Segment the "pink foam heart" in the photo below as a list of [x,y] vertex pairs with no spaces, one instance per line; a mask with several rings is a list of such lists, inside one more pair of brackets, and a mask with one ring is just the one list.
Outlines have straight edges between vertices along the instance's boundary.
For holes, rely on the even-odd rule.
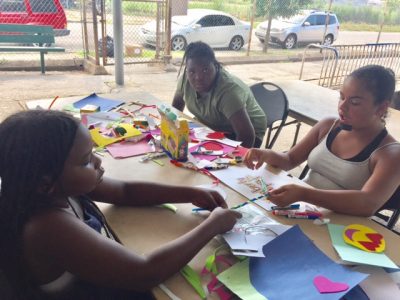
[[349,287],[346,283],[336,282],[331,281],[331,280],[324,276],[320,275],[319,275],[314,278],[313,282],[315,286],[320,293],[336,293],[345,291],[349,289]]

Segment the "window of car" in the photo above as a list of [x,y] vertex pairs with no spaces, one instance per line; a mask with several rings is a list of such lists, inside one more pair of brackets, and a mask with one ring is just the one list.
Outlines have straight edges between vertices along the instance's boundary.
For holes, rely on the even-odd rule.
[[338,23],[337,22],[336,16],[332,15],[330,15],[329,18],[329,23],[330,25]]
[[30,0],[30,1],[32,12],[36,13],[40,12],[53,13],[57,13],[57,8],[55,5],[53,0]]
[[326,21],[326,15],[316,15],[316,25],[325,25]]
[[197,23],[199,24],[203,27],[211,27],[218,26],[216,25],[218,21],[216,17],[217,16],[211,15],[201,18]]
[[220,15],[222,16],[218,16],[218,21],[217,26],[230,26],[235,24],[232,18],[229,18],[231,17]]
[[312,15],[308,17],[305,21],[305,22],[309,22],[311,26],[317,25],[317,17],[316,15]]
[[24,12],[26,11],[26,7],[24,1],[25,0],[0,0],[0,11],[5,12]]

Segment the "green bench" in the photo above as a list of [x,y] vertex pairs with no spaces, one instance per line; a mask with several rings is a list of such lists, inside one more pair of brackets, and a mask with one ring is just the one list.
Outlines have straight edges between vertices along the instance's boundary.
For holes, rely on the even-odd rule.
[[[45,65],[44,54],[51,52],[65,52],[65,48],[47,46],[55,43],[54,32],[52,26],[27,25],[13,24],[0,24],[0,44],[10,44],[8,45],[0,45],[0,52],[40,52],[41,68],[42,75],[45,73]],[[22,45],[11,45],[13,44],[24,44]],[[27,44],[30,46],[23,46]]]

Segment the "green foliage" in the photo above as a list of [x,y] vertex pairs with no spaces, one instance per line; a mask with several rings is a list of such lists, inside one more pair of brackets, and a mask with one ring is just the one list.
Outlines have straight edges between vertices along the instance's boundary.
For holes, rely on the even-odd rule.
[[278,0],[256,0],[256,16],[264,16],[269,15],[273,17],[273,18],[278,17],[289,17],[295,15],[299,10],[307,7],[313,0],[284,0],[286,1]]
[[218,10],[219,10],[223,11],[224,9],[224,0],[213,0],[213,9]]
[[[359,7],[348,5],[334,5],[331,10],[336,14],[338,18],[340,23],[348,22],[355,23],[376,24],[380,24],[383,18],[384,9],[380,7],[368,6],[357,6]],[[393,9],[389,9],[389,12],[385,20],[385,24],[390,25],[400,25],[400,10],[398,6]]]

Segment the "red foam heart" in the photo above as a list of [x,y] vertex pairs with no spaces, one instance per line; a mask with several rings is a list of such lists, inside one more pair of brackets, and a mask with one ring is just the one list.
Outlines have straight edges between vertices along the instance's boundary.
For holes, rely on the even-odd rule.
[[371,251],[375,251],[381,244],[383,237],[381,234],[377,233],[367,233],[366,236],[367,237],[372,241],[359,241],[359,243],[365,247],[367,249]]
[[367,233],[366,236],[373,242],[379,245],[380,245],[383,238],[383,236],[381,234],[377,233]]
[[349,289],[349,288],[348,284],[339,282],[334,282],[327,278],[327,277],[320,275],[319,275],[314,278],[313,282],[318,291],[323,294],[326,293],[336,293],[345,291]]
[[200,146],[202,147],[209,151],[218,151],[223,149],[223,146],[221,144],[213,142],[208,142],[204,143]]
[[225,136],[223,132],[214,132],[207,134],[207,136],[205,137],[212,139],[221,139],[225,138]]

